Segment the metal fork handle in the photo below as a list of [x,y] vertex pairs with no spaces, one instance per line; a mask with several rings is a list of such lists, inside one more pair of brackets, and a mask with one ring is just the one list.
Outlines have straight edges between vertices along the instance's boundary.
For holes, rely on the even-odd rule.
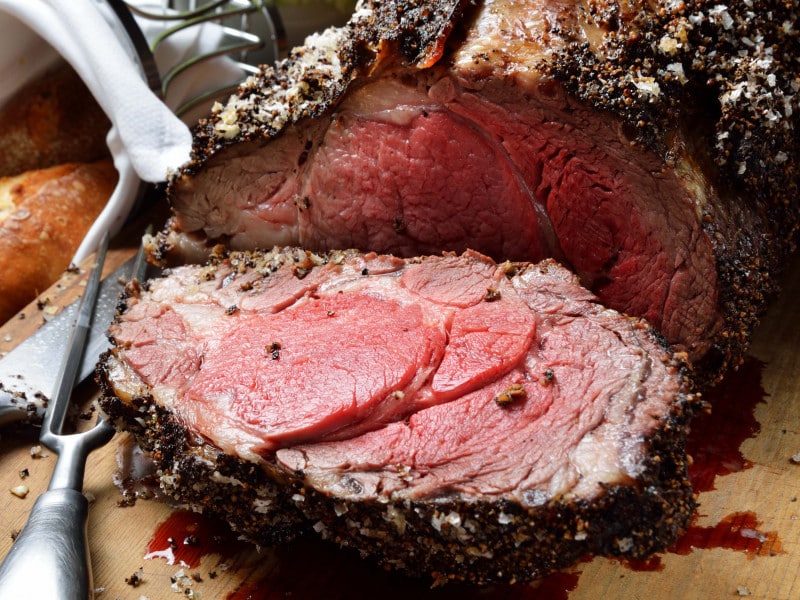
[[94,598],[89,557],[87,530],[88,501],[82,493],[72,489],[55,489],[44,492],[36,501],[25,526],[0,568],[0,598],[34,600],[82,600]]
[[110,440],[114,433],[113,428],[102,418],[92,430],[65,436],[62,431],[67,408],[90,326],[100,284],[100,276],[108,245],[108,236],[105,234],[79,306],[66,355],[62,363],[54,395],[47,410],[40,441],[59,454],[48,490],[37,499],[25,526],[0,567],[0,598],[42,600],[84,600],[93,598],[87,531],[88,502],[81,490],[88,453]]
[[82,433],[69,436],[62,436],[59,440],[59,451],[55,466],[49,483],[48,490],[65,488],[82,491],[87,458],[90,452],[104,445],[111,440],[115,433],[115,428],[101,415],[93,428]]

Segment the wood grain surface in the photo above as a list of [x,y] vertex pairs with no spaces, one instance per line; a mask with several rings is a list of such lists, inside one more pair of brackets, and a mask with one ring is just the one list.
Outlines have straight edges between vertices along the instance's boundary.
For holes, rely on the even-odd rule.
[[[187,597],[230,600],[291,598],[296,600],[358,598],[436,600],[452,598],[506,600],[624,598],[653,600],[734,598],[741,597],[775,600],[800,599],[800,354],[800,262],[788,269],[784,292],[766,314],[745,364],[708,398],[713,404],[712,412],[699,420],[691,441],[700,508],[689,533],[671,549],[640,565],[602,558],[587,559],[572,570],[549,578],[540,584],[480,590],[460,585],[431,589],[427,583],[384,572],[353,555],[314,540],[303,540],[281,548],[259,549],[237,541],[221,527],[185,513],[155,499],[139,499],[127,506],[115,481],[127,441],[122,434],[90,456],[84,491],[93,499],[90,511],[89,535],[98,600]],[[45,488],[56,457],[30,455],[39,435],[33,426],[0,431],[0,556],[5,556],[38,494]],[[0,329],[0,351],[7,351],[43,322],[43,306],[62,306],[80,292],[82,275],[72,273]],[[129,256],[134,250],[123,245],[111,252],[109,269]],[[31,492],[23,499],[8,490],[23,483]],[[94,390],[90,384],[79,391],[90,401]],[[172,538],[174,563],[160,555],[170,555],[168,538]]]

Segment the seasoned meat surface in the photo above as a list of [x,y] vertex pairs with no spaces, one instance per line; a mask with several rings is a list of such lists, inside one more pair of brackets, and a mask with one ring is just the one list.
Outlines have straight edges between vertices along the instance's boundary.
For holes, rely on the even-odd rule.
[[[682,363],[647,324],[604,307],[558,263],[498,263],[473,251],[412,259],[350,251],[316,254],[294,248],[264,253],[223,253],[206,265],[185,265],[130,291],[110,332],[114,346],[100,367],[104,410],[156,457],[162,485],[177,500],[225,519],[256,543],[274,543],[309,529],[412,573],[485,582],[535,578],[590,553],[643,556],[672,542],[685,526],[694,506],[682,446],[692,401]],[[419,554],[419,539],[433,550]]]
[[725,6],[709,2],[572,2],[487,0],[474,5],[454,1],[361,2],[348,25],[312,36],[285,61],[253,78],[196,129],[194,156],[169,182],[174,218],[152,245],[153,256],[166,261],[202,260],[217,241],[237,250],[295,244],[314,250],[351,247],[406,256],[472,249],[499,259],[537,261],[550,256],[565,264],[609,307],[645,318],[696,365],[700,384],[713,381],[739,360],[796,232],[796,187],[797,53],[794,3],[771,2]]

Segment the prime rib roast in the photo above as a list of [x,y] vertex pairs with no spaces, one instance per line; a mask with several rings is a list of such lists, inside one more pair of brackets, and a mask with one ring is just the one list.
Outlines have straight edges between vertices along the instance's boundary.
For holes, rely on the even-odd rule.
[[246,537],[266,545],[309,530],[410,573],[485,583],[536,578],[591,553],[642,558],[678,537],[694,508],[683,445],[697,387],[709,386],[740,361],[797,230],[797,2],[607,1],[529,0],[362,0],[347,25],[314,35],[274,67],[265,67],[196,126],[192,160],[170,176],[167,193],[173,211],[165,229],[148,240],[151,259],[170,268],[163,277],[129,289],[110,334],[115,345],[99,366],[103,409],[154,456],[161,486],[182,504],[224,517]]
[[284,62],[247,81],[239,93],[197,128],[192,161],[172,176],[169,195],[175,215],[152,253],[166,261],[199,260],[218,241],[234,249],[295,245],[314,250],[351,248],[408,256],[472,249],[501,260],[537,261],[550,256],[570,268],[607,306],[648,320],[678,351],[687,353],[700,383],[712,382],[739,360],[792,241],[797,221],[797,140],[798,100],[796,2],[631,2],[393,0],[360,3],[349,24],[311,37]]
[[258,544],[271,545],[313,531],[392,567],[440,581],[509,582],[532,579],[593,553],[642,558],[672,542],[692,516],[694,501],[684,458],[686,423],[694,405],[684,365],[648,323],[606,308],[565,269],[553,261],[498,264],[475,251],[412,259],[342,250],[319,255],[298,248],[265,252],[220,253],[207,264],[176,267],[163,277],[129,287],[122,314],[110,330],[114,345],[99,371],[106,414],[129,430],[154,459],[160,485],[179,503],[229,521],[236,531]]

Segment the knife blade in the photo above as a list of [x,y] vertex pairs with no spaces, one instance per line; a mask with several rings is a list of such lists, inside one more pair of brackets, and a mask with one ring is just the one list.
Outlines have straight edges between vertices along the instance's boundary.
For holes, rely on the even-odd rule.
[[[52,319],[43,324],[39,329],[0,360],[0,426],[16,422],[41,422],[49,396],[53,392],[58,374],[56,364],[64,352],[80,299],[77,299]],[[147,267],[141,247],[138,253],[105,277],[101,283],[91,328],[88,334],[84,353],[76,379],[76,385],[89,377],[94,371],[99,356],[111,346],[106,334],[115,313],[120,296],[126,282],[134,278],[143,280]]]

